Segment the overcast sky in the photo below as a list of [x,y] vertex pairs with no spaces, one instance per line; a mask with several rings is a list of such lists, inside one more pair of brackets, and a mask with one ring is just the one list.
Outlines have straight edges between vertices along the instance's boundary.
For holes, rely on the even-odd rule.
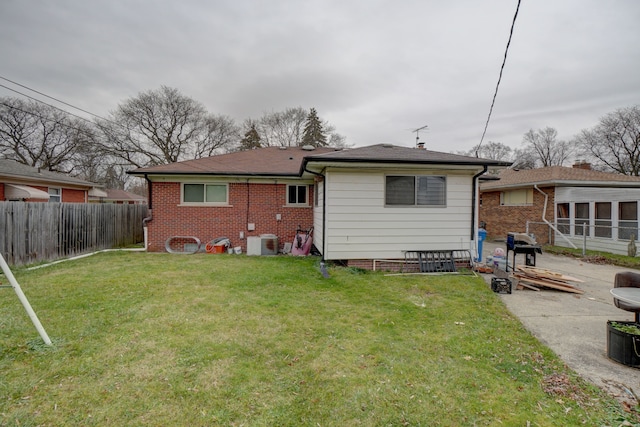
[[[54,1],[0,0],[0,75],[104,117],[119,104],[141,92],[167,85],[200,102],[212,113],[230,116],[240,123],[247,118],[259,118],[264,112],[281,111],[289,107],[314,108],[356,147],[384,142],[413,147],[416,141],[415,129],[429,125],[419,136],[429,149],[446,152],[468,150],[480,141],[500,70],[517,0],[311,0],[186,0],[178,1],[154,0],[60,0]],[[568,140],[582,129],[594,127],[602,116],[618,108],[640,104],[640,0],[522,0],[499,92],[485,141],[501,142],[518,149],[525,131],[551,126],[558,130],[559,138]],[[21,96],[1,86],[0,96]],[[2,85],[24,92],[21,88],[0,79]]]

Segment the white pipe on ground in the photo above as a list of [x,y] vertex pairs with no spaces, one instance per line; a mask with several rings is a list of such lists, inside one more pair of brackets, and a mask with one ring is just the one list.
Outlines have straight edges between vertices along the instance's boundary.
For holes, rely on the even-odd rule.
[[15,292],[30,318],[46,345],[52,345],[51,341],[26,297],[22,291],[20,286],[1,253],[0,255],[0,266]]

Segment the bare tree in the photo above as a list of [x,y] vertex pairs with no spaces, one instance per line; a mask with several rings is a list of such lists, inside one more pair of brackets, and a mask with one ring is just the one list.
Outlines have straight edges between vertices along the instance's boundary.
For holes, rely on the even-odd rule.
[[627,175],[640,176],[640,106],[622,108],[608,114],[600,119],[600,123],[590,130],[582,130],[575,138],[574,143],[579,146],[583,153],[599,162],[605,169]]
[[94,136],[91,125],[79,119],[74,118],[63,111],[50,106],[33,101],[26,101],[15,98],[0,98],[0,154],[4,157],[13,159],[24,164],[53,171],[64,172],[71,172],[74,166],[74,159],[80,147],[91,144]]
[[558,141],[556,129],[549,127],[535,131],[532,129],[525,133],[523,140],[526,149],[536,154],[536,160],[542,167],[555,166],[562,166],[564,162],[569,159],[573,151],[570,144],[564,141]]
[[533,151],[529,149],[516,149],[513,153],[512,158],[512,162],[511,169],[532,169],[536,168],[537,163],[537,154]]
[[240,129],[232,118],[226,116],[210,115],[205,120],[207,128],[206,133],[207,136],[204,141],[198,141],[195,152],[195,158],[209,157],[215,154],[224,148],[229,147],[236,143],[240,138]]
[[474,146],[471,150],[459,153],[468,156],[476,156],[480,158],[502,161],[511,161],[513,152],[510,146],[497,142],[489,141],[486,144]]
[[264,113],[262,117],[258,120],[258,124],[256,128],[261,138],[263,146],[278,146],[287,147],[298,146],[303,138],[304,128],[308,112],[300,106],[295,108],[288,108],[284,111],[280,112],[276,112]]
[[119,105],[108,120],[99,120],[98,124],[105,137],[104,148],[112,155],[120,158],[129,164],[139,167],[169,163],[211,155],[230,141],[234,136],[234,127],[232,119],[210,116],[202,104],[182,94],[176,89],[164,86],[158,90],[143,92]]

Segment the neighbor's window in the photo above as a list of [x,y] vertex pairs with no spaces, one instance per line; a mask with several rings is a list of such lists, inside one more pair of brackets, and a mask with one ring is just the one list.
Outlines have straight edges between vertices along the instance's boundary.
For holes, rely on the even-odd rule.
[[48,190],[49,198],[49,202],[61,202],[61,188],[53,188],[49,187]]
[[564,234],[570,234],[570,222],[569,207],[569,203],[558,203],[557,206],[556,222],[558,231]]
[[308,185],[287,185],[287,205],[308,205]]
[[226,184],[183,184],[183,203],[200,203],[223,204],[228,204],[228,188]]
[[586,235],[589,236],[590,232],[588,225],[589,223],[589,203],[575,203],[575,216],[574,235],[583,235],[583,229],[585,228],[583,224],[587,223],[586,231]]
[[533,189],[519,189],[517,190],[513,190],[505,191],[501,193],[501,205],[509,206],[522,205],[533,205]]
[[618,239],[623,240],[629,240],[632,235],[637,239],[638,237],[638,225],[637,206],[637,202],[619,202],[619,222]]
[[419,206],[442,207],[446,206],[446,176],[386,176],[385,191],[385,204],[392,206]]
[[600,202],[595,204],[595,237],[603,237],[610,238],[612,237],[611,228],[612,224],[611,217],[611,202]]

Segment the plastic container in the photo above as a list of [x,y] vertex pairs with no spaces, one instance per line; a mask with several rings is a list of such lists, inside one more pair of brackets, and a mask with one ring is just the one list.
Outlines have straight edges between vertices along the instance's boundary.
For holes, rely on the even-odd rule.
[[478,262],[482,262],[483,243],[486,239],[487,235],[487,231],[485,229],[481,228],[478,231]]
[[[636,368],[640,367],[640,336],[621,331],[617,329],[612,325],[612,321],[607,321],[607,356],[611,359],[624,365]],[[618,321],[617,323],[626,326],[632,326],[637,325],[633,322]]]
[[493,259],[493,263],[494,267],[504,271],[506,271],[506,258],[503,256],[495,256],[494,254]]

